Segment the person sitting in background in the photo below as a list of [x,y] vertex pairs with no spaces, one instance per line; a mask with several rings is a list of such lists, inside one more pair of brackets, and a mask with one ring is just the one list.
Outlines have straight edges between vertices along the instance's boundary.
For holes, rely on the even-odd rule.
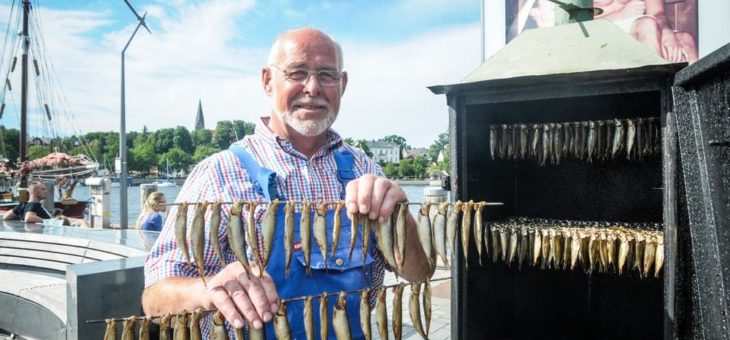
[[166,199],[164,193],[160,192],[154,192],[149,194],[144,204],[143,210],[137,220],[135,226],[138,229],[149,231],[161,231],[163,222],[162,213],[166,211]]
[[28,223],[42,223],[44,219],[50,219],[51,217],[50,213],[42,206],[41,201],[48,197],[48,191],[45,185],[38,181],[31,181],[28,186],[29,196],[29,200],[26,202],[22,202],[10,211],[6,212],[2,219],[7,220],[13,220],[20,219]]

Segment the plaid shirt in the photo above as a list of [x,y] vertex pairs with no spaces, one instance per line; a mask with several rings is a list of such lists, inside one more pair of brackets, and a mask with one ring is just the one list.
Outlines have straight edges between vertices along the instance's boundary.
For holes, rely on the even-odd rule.
[[[383,177],[381,168],[361,150],[345,144],[340,136],[332,130],[328,130],[325,145],[309,159],[303,154],[295,149],[288,140],[281,140],[268,127],[268,117],[264,117],[257,125],[253,134],[235,143],[245,149],[261,165],[277,173],[277,188],[287,199],[315,201],[336,201],[341,199],[340,194],[343,189],[337,177],[337,169],[333,154],[333,150],[344,149],[349,150],[354,156],[353,170],[358,178],[367,173]],[[250,178],[236,156],[231,152],[222,150],[199,163],[191,172],[177,197],[175,202],[193,202],[221,200],[225,202],[262,199],[254,189]],[[174,227],[178,206],[172,206],[160,235],[145,261],[145,286],[149,287],[160,280],[171,277],[199,277],[196,267],[187,263],[175,240]],[[217,237],[226,263],[236,262],[234,254],[228,246],[226,228],[230,205],[222,205],[222,224]],[[381,256],[372,246],[371,253],[375,260],[371,277],[371,287],[376,288],[382,286],[385,264]],[[205,244],[205,275],[213,275],[222,269],[209,241]],[[256,220],[258,239],[262,240],[260,227],[266,205],[256,207]],[[192,223],[195,208],[191,207],[188,212],[188,226]],[[204,332],[208,334],[210,322],[202,322]],[[262,249],[261,240],[258,249]],[[244,211],[244,219],[248,212]]]

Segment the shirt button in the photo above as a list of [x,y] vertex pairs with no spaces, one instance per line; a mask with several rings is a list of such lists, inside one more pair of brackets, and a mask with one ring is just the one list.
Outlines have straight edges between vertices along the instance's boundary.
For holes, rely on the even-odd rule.
[[337,258],[335,262],[337,266],[343,266],[344,262],[341,258]]

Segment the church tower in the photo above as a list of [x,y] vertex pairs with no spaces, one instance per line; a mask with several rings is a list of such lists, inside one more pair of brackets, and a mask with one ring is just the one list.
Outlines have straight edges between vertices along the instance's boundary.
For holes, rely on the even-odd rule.
[[200,130],[205,128],[204,122],[204,118],[202,108],[202,104],[200,99],[199,101],[196,118],[195,121],[195,131]]

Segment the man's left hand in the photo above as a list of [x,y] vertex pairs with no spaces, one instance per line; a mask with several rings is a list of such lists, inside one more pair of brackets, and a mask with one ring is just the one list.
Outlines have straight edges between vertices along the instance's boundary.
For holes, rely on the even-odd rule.
[[346,195],[345,200],[348,214],[352,215],[357,213],[368,216],[371,220],[378,219],[381,223],[389,218],[393,211],[396,204],[407,199],[406,194],[396,182],[370,174],[366,174],[358,178],[349,182],[346,188]]

